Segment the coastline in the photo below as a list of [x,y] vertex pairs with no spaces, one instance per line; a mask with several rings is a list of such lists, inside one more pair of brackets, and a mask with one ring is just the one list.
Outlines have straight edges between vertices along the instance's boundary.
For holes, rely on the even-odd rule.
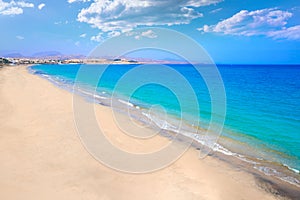
[[[110,89],[102,88],[95,93],[94,89],[89,87],[86,85],[74,84],[73,78],[66,77],[62,77],[54,72],[47,73],[47,68],[45,72],[41,64],[36,67],[27,68],[31,73],[37,75],[51,82],[57,87],[79,95],[81,98],[85,98],[89,102],[106,106],[111,107],[119,112],[130,113],[130,117],[143,125],[151,127],[156,130],[158,129],[163,131],[159,135],[169,138],[173,138],[173,135],[179,132],[178,122],[182,122],[180,134],[188,137],[200,143],[200,147],[203,143],[202,132],[205,131],[205,124],[196,127],[192,125],[193,123],[190,118],[181,120],[178,115],[171,113],[166,116],[166,117],[156,112],[149,115],[151,104],[146,103],[146,100],[131,99],[128,103],[125,96],[120,95],[112,97]],[[271,154],[268,155],[271,149],[256,149],[256,145],[250,145],[244,142],[241,143],[245,138],[234,139],[230,137],[231,133],[233,135],[239,134],[243,137],[246,133],[242,134],[231,130],[224,127],[223,133],[219,138],[217,143],[212,150],[215,152],[219,152],[225,156],[230,156],[235,157],[238,163],[241,161],[246,162],[247,167],[253,169],[253,168],[258,172],[268,176],[272,176],[283,181],[294,185],[300,188],[300,175],[298,170],[289,166],[284,160],[284,156],[282,156],[283,160],[274,161]],[[267,155],[261,156],[260,154],[264,153]]]
[[[0,113],[2,135],[0,157],[2,165],[0,172],[3,177],[0,182],[0,197],[4,199],[35,198],[52,199],[67,196],[73,199],[85,198],[90,199],[142,199],[151,199],[155,198],[166,199],[262,199],[275,199],[280,196],[285,197],[297,195],[289,185],[251,171],[243,170],[243,166],[234,166],[218,155],[210,156],[202,160],[198,160],[198,153],[195,149],[191,148],[176,162],[167,168],[150,174],[136,175],[119,173],[104,166],[94,160],[82,146],[75,130],[72,112],[72,94],[64,90],[59,89],[44,79],[28,73],[26,66],[3,67],[0,73],[1,115]],[[117,137],[119,132],[113,124],[110,108],[97,105],[96,112],[107,126],[108,132],[113,133],[110,139],[117,138],[116,142],[124,148],[130,150],[130,148],[146,150],[144,146],[137,146],[139,142],[127,143],[129,138]],[[159,137],[149,143],[150,147],[168,142],[163,138]]]

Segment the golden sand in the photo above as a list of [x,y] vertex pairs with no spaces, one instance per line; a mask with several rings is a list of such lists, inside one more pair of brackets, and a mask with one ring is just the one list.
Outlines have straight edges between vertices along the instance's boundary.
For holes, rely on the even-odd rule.
[[[254,176],[237,169],[213,157],[207,157],[201,160],[198,159],[198,152],[194,149],[190,149],[178,160],[167,168],[151,173],[138,175],[123,173],[113,170],[99,163],[85,150],[78,137],[74,123],[72,105],[72,94],[56,87],[46,80],[34,75],[29,74],[25,66],[5,67],[0,70],[0,186],[0,199],[31,199],[52,199],[85,199],[89,200],[96,199],[195,199],[231,200],[239,199],[276,199],[273,195],[257,186]],[[144,146],[137,141],[130,142],[128,138],[119,133],[112,119],[110,108],[97,105],[96,111],[98,120],[102,120],[108,138],[114,138],[114,142],[121,147],[130,151],[148,151],[150,147],[156,147],[167,142],[165,138],[155,137]]]

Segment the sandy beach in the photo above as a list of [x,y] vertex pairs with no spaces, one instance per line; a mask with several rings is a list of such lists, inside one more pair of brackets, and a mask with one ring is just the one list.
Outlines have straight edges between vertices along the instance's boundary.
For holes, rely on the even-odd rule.
[[[255,176],[229,164],[210,156],[200,160],[196,149],[191,148],[178,160],[168,167],[156,172],[138,175],[118,172],[103,165],[97,161],[86,151],[77,135],[73,117],[72,102],[72,94],[55,86],[46,80],[31,74],[27,71],[26,66],[16,66],[12,67],[5,67],[0,69],[0,122],[0,199],[73,199],[186,199],[228,200],[243,199],[259,199],[270,200],[279,198],[274,194],[266,191],[261,185]],[[103,120],[108,138],[115,140],[116,144],[129,151],[134,150],[149,151],[149,147],[153,148],[158,147],[168,142],[166,138],[158,136],[148,141],[147,145],[142,145],[137,141],[129,141],[115,126],[110,108],[98,105],[96,109],[98,120]]]

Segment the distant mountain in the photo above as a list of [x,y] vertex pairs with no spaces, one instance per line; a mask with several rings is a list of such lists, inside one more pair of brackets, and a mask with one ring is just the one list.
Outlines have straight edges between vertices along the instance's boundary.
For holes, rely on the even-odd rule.
[[63,57],[63,54],[57,51],[45,51],[43,52],[39,52],[32,55],[32,57],[37,58],[41,58],[56,57]]
[[3,57],[10,58],[23,58],[24,56],[22,54],[18,53],[11,53],[3,55]]
[[77,54],[71,54],[67,55],[60,53],[62,52],[54,51],[41,51],[43,52],[38,52],[33,54],[30,56],[27,55],[25,56],[18,52],[5,53],[1,53],[0,51],[0,57],[9,58],[27,58],[44,59],[83,59],[87,57],[85,55]]

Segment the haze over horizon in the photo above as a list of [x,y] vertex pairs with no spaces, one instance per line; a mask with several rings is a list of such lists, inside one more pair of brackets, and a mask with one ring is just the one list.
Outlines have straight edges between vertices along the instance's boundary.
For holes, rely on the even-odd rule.
[[300,64],[300,6],[299,2],[288,0],[265,1],[251,0],[242,1],[238,0],[208,0],[164,1],[146,0],[142,1],[116,0],[65,0],[57,2],[46,0],[18,0],[14,1],[6,0],[0,0],[0,19],[3,29],[0,35],[3,39],[0,49],[0,55],[4,55],[18,53],[26,56],[33,55],[39,52],[58,52],[65,55],[87,55],[99,44],[107,39],[138,28],[148,28],[148,30],[132,35],[136,40],[147,40],[151,39],[157,42],[162,42],[155,32],[155,27],[168,28],[182,33],[190,37],[203,46],[216,63],[235,64]]

